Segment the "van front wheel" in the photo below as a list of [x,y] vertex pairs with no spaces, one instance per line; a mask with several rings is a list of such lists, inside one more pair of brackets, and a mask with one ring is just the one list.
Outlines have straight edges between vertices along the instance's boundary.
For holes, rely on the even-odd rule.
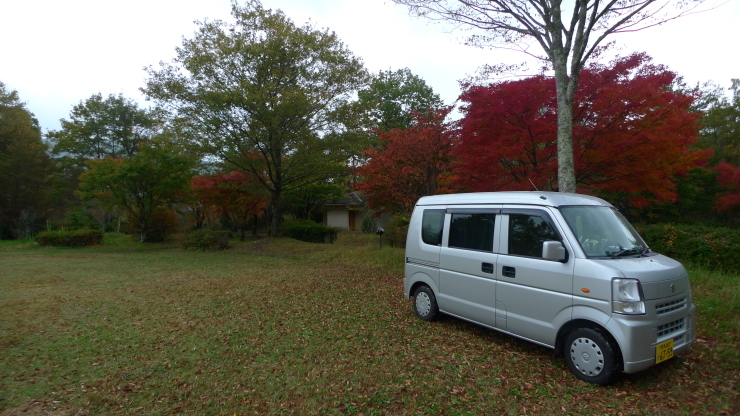
[[610,382],[615,374],[615,369],[616,355],[611,345],[608,340],[602,333],[590,328],[580,328],[571,332],[567,337],[563,352],[568,366],[573,373],[580,379],[587,382],[599,385],[604,385]]
[[439,311],[434,293],[428,286],[422,286],[415,290],[413,304],[416,315],[421,319],[425,321],[433,321],[439,315]]

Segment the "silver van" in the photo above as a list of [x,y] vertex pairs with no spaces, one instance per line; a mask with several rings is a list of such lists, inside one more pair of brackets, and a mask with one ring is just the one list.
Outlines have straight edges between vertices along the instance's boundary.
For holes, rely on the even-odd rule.
[[634,373],[666,360],[689,348],[695,339],[695,313],[687,272],[679,262],[653,252],[624,217],[609,203],[601,199],[583,195],[552,192],[498,192],[427,196],[419,199],[411,216],[406,247],[404,292],[407,299],[412,298],[416,316],[429,322],[444,313],[554,349],[557,354],[562,353],[571,371],[580,379],[595,384],[605,385],[620,371]]

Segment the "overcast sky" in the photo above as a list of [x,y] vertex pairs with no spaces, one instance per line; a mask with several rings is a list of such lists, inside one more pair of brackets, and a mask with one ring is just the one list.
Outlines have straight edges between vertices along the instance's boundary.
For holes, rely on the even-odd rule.
[[[183,37],[191,37],[196,28],[194,21],[207,19],[230,19],[230,0],[46,0],[24,1],[0,0],[0,79],[9,89],[18,91],[21,99],[39,120],[44,132],[60,128],[59,119],[68,118],[73,106],[99,92],[104,95],[121,93],[148,106],[139,92],[146,77],[143,67],[171,60]],[[458,80],[473,74],[482,64],[517,63],[525,58],[523,54],[500,50],[483,50],[461,45],[464,33],[446,32],[444,28],[422,19],[410,18],[406,8],[381,0],[263,0],[264,8],[281,9],[298,25],[311,20],[316,26],[332,29],[354,54],[362,58],[367,68],[372,71],[407,68],[424,79],[449,105],[460,95]],[[740,78],[740,54],[737,47],[740,22],[740,0],[708,0],[710,4],[719,5],[715,10],[686,17],[638,33],[614,35],[622,54],[642,50],[654,58],[654,63],[666,65],[692,85],[710,80],[728,88],[731,78]]]

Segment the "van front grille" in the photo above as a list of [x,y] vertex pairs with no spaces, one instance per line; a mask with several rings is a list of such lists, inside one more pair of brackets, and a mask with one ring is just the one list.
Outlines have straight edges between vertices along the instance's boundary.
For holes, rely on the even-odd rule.
[[661,325],[657,327],[657,335],[659,338],[665,335],[673,333],[681,330],[685,328],[685,317],[680,319],[666,324]]
[[684,308],[686,305],[686,298],[684,298],[673,301],[655,305],[657,315],[660,315]]

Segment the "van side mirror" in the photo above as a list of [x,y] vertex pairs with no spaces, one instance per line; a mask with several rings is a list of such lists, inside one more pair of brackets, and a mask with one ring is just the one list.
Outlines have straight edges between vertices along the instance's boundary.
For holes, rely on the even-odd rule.
[[563,245],[560,241],[545,241],[543,244],[542,254],[542,258],[546,260],[557,261],[564,261],[566,258],[566,251]]

